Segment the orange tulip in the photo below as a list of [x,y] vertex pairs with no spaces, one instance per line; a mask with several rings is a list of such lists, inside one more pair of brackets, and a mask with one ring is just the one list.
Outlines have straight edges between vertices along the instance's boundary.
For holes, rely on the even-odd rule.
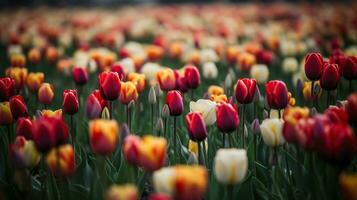
[[6,70],[6,76],[7,76],[15,80],[15,83],[17,88],[21,88],[25,83],[25,82],[27,79],[28,74],[28,70],[25,68],[15,67],[11,67]]
[[129,73],[127,77],[128,81],[130,81],[134,83],[136,87],[138,92],[140,93],[141,92],[145,89],[146,83],[145,77],[146,78],[144,74],[141,74],[133,72],[131,73]]
[[0,102],[0,125],[8,125],[12,123],[13,122],[13,118],[10,107],[10,103],[8,102]]
[[142,138],[139,146],[138,161],[139,166],[143,167],[145,170],[150,171],[154,171],[164,166],[165,162],[166,152],[167,143],[166,139],[149,135],[147,135]]
[[35,48],[31,49],[28,53],[28,59],[31,63],[35,63],[35,64],[39,63],[39,62],[41,58],[41,53],[39,49]]
[[344,199],[355,200],[357,199],[357,189],[356,191],[357,185],[357,173],[350,174],[350,175],[343,173],[342,173],[339,178],[339,182],[341,190],[342,190],[342,194],[344,198]]
[[211,95],[220,95],[224,94],[224,89],[222,87],[214,85],[213,85],[209,87],[208,90],[208,94]]
[[48,105],[49,103],[50,105],[52,101],[54,97],[54,95],[53,86],[51,84],[47,83],[43,83],[39,89],[38,92],[38,99],[40,103]]
[[170,44],[169,50],[171,58],[177,59],[182,55],[183,51],[183,46],[181,42],[174,42]]
[[314,87],[319,87],[320,89],[318,93],[315,91],[314,90],[314,95],[312,98],[311,93],[311,82],[304,82],[303,89],[302,89],[303,91],[302,92],[305,100],[310,101],[313,99],[316,99],[320,97],[322,93],[322,89],[321,89],[319,81],[315,81],[314,83]]
[[251,67],[256,63],[256,59],[254,55],[249,53],[245,53],[241,54],[238,58],[238,63],[240,67],[241,70],[244,71],[250,71]]
[[26,80],[26,84],[29,90],[35,93],[37,93],[37,92],[44,81],[44,73],[40,72],[35,72],[37,73],[32,72],[30,73],[29,73]]
[[18,67],[22,68],[24,67],[26,63],[26,59],[24,55],[20,54],[13,54],[12,56],[11,54],[10,61],[11,67]]
[[128,81],[129,82],[122,82],[121,84],[120,91],[120,95],[119,99],[121,103],[126,105],[130,103],[132,100],[136,101],[138,97],[138,94],[136,86],[132,82]]
[[127,184],[125,185],[114,185],[109,188],[106,192],[104,200],[135,200],[139,199],[138,196],[138,191],[135,185]]
[[146,48],[146,53],[149,60],[153,61],[161,59],[164,53],[164,52],[163,48],[155,45],[151,45]]
[[53,63],[54,62],[58,59],[59,55],[59,54],[58,50],[54,47],[48,47],[46,50],[46,58],[48,61]]
[[58,177],[68,177],[74,174],[75,168],[75,155],[73,147],[69,144],[64,144],[64,145],[54,148],[48,153],[46,158],[46,162],[51,171]]
[[103,155],[107,155],[111,154],[114,150],[117,144],[118,140],[118,133],[119,127],[116,121],[114,120],[97,119],[89,122],[89,134],[91,147],[94,153],[100,154]]
[[218,103],[228,103],[228,99],[226,95],[222,94],[223,95],[211,95],[211,98],[210,99],[215,102]]
[[159,83],[161,90],[165,91],[169,91],[175,89],[176,85],[176,83],[175,74],[173,70],[169,68],[165,68],[157,72],[156,76],[157,80]]
[[47,110],[42,110],[41,112],[42,116],[51,117],[57,116],[62,117],[62,109],[54,110],[55,111],[51,110],[45,109]]

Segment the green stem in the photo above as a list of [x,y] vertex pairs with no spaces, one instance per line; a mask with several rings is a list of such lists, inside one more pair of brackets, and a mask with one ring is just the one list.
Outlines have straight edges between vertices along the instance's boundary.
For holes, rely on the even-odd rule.
[[222,132],[222,148],[225,148],[225,136],[226,134]]
[[152,126],[152,133],[154,133],[154,104],[152,104],[151,107],[151,112]]
[[330,104],[330,93],[331,92],[327,91],[326,105],[326,108],[328,108]]
[[177,149],[177,142],[176,127],[176,123],[177,119],[176,118],[178,117],[174,116],[174,161],[176,165],[177,163],[177,151],[176,153]]
[[197,142],[198,150],[198,160],[200,165],[202,165],[202,157],[201,152],[202,154],[201,149],[201,142]]
[[247,105],[243,104],[242,111],[242,123],[241,121],[242,127],[242,131],[241,138],[242,144],[242,148],[245,148],[245,137],[244,139],[245,135],[244,136],[245,132],[245,106]]
[[311,81],[311,92],[312,104],[314,107],[315,103],[314,90],[314,82],[316,81]]

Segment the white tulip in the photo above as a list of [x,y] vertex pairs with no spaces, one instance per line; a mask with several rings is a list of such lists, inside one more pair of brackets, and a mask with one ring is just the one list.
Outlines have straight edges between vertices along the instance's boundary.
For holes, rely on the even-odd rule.
[[161,70],[162,68],[159,64],[151,62],[148,62],[143,65],[141,69],[141,73],[145,74],[146,78],[151,81],[151,80],[155,80],[156,78],[156,76],[157,72]]
[[119,64],[123,67],[124,72],[127,74],[133,72],[135,72],[135,64],[133,60],[134,59],[129,58],[126,58],[122,59],[120,62],[119,60]]
[[269,76],[269,71],[268,67],[264,64],[256,64],[251,67],[250,75],[251,77],[256,79],[257,83],[262,84],[266,82],[268,80]]
[[160,193],[164,193],[170,195],[172,195],[174,192],[174,187],[173,183],[175,175],[174,176],[175,170],[173,167],[165,167],[158,170],[153,173],[153,185],[156,192]]
[[210,49],[205,49],[201,50],[200,54],[201,58],[201,62],[203,63],[210,62],[214,62],[218,61],[218,56],[216,52],[214,51],[216,50]]
[[213,79],[217,78],[218,74],[218,70],[214,62],[206,62],[208,63],[204,63],[203,68],[203,74],[204,78],[209,79]]
[[288,57],[284,59],[283,62],[282,67],[283,65],[283,71],[290,74],[295,72],[298,69],[299,65],[297,60],[295,59],[297,58],[292,57]]
[[279,113],[280,111],[280,115],[281,117],[284,111],[283,109],[281,110],[271,109],[270,112],[270,118],[279,118]]
[[283,120],[275,118],[271,118],[269,119],[265,119],[260,126],[261,132],[261,134],[266,145],[273,147],[276,146],[283,144],[285,141],[282,132],[282,130],[284,122]]
[[214,161],[214,172],[218,182],[226,184],[234,184],[242,182],[246,175],[248,167],[248,160],[246,150],[242,149],[237,149],[231,148],[233,149],[219,149],[216,154]]
[[214,124],[216,120],[216,103],[210,100],[204,99],[199,99],[197,102],[191,101],[189,107],[190,107],[190,111],[193,112],[195,111],[201,113],[205,123],[208,126]]
[[281,40],[280,48],[281,54],[284,56],[292,56],[296,55],[296,51],[297,51],[295,42],[290,40],[283,40],[282,42]]

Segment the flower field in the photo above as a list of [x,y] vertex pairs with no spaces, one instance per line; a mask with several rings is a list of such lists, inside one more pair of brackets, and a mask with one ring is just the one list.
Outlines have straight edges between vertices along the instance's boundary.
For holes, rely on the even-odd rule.
[[140,5],[115,8],[37,8],[0,11],[0,199],[128,200],[145,199],[153,200],[250,199],[288,199],[357,200],[357,14],[355,5],[263,4],[210,4],[204,5],[184,4],[180,5]]

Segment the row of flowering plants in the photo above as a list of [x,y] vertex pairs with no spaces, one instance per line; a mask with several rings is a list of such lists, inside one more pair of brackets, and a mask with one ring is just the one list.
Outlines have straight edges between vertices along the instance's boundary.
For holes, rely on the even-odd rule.
[[141,6],[107,10],[57,9],[44,8],[0,13],[0,76],[0,199],[91,199],[124,200],[147,199],[153,200],[248,199],[357,199],[357,86],[357,39],[356,12],[353,6],[333,5],[314,6],[310,5],[260,4],[235,5],[204,5]]

